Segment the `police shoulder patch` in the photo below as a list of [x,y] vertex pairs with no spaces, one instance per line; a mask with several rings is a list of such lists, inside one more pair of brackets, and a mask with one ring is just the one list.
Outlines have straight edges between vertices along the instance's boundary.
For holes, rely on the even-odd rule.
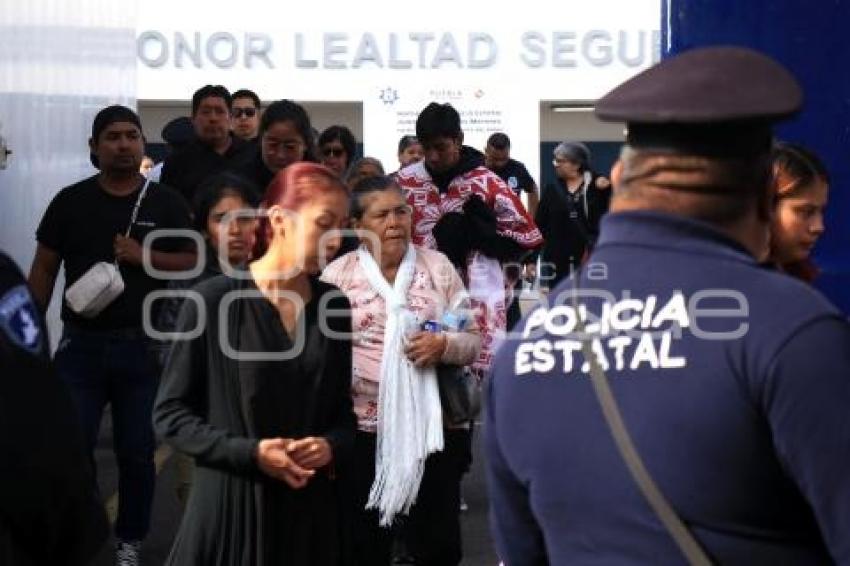
[[39,324],[39,316],[38,311],[26,286],[22,284],[10,289],[0,297],[0,329],[13,345],[26,350],[33,354],[37,354],[42,347],[43,331]]

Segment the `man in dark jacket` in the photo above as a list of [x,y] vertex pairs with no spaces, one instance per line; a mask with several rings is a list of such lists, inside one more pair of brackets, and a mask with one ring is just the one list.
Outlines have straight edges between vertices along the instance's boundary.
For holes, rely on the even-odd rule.
[[771,205],[769,196],[771,123],[794,114],[803,98],[795,79],[773,60],[745,48],[715,47],[692,50],[667,60],[624,83],[597,102],[596,113],[602,119],[628,122],[627,145],[612,172],[614,195],[590,264],[580,273],[578,294],[568,279],[518,326],[521,337],[500,349],[488,387],[485,433],[493,529],[500,558],[509,565],[685,563],[698,564],[850,564],[850,425],[850,328],[843,314],[805,284],[758,265],[767,249]]
[[231,123],[232,98],[228,90],[220,85],[206,85],[194,93],[192,101],[192,114],[191,118],[196,138],[183,149],[167,157],[164,162],[161,179],[162,183],[178,190],[186,198],[187,203],[191,203],[198,186],[207,178],[216,173],[233,169],[249,158],[254,145],[234,136],[230,129]]
[[0,564],[8,566],[55,565],[80,565],[88,563],[108,536],[106,517],[96,493],[96,486],[77,415],[66,387],[56,376],[50,363],[48,339],[43,321],[19,270],[5,254],[0,253],[0,365],[3,369],[0,379],[0,526]]
[[464,145],[459,113],[448,104],[431,103],[417,116],[416,133],[424,149],[425,159],[398,171],[397,181],[407,194],[408,203],[413,207],[413,243],[442,251],[458,268],[462,278],[470,291],[473,307],[477,309],[478,325],[482,332],[482,348],[474,368],[483,371],[488,369],[500,336],[506,328],[505,287],[514,283],[505,278],[504,266],[512,264],[516,266],[543,243],[541,234],[515,193],[494,173],[484,166],[484,156],[474,148]]

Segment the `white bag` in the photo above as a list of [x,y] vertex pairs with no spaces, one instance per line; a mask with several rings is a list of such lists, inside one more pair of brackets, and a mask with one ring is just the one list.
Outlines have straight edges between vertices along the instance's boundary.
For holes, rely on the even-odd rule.
[[125,285],[117,265],[113,263],[99,262],[94,265],[73,284],[66,290],[65,297],[69,307],[76,313],[87,318],[94,318],[99,314],[124,291]]
[[[86,318],[94,318],[124,292],[125,285],[119,270],[117,263],[98,262],[66,289],[65,298],[72,311]],[[125,232],[125,237],[129,237],[131,229],[136,220],[139,208],[151,181],[147,179],[134,206],[129,225]]]

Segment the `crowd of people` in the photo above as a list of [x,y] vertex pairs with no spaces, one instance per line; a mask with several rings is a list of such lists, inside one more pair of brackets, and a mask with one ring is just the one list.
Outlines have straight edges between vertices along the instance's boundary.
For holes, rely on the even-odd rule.
[[[461,564],[461,481],[471,463],[475,408],[458,416],[453,394],[474,406],[479,387],[485,389],[486,455],[496,551],[506,565],[677,561],[679,551],[692,563],[810,563],[850,561],[850,474],[841,455],[848,446],[850,326],[810,285],[819,273],[810,256],[821,233],[831,178],[816,154],[798,144],[774,141],[770,125],[799,110],[800,89],[785,69],[760,54],[743,49],[707,48],[664,61],[607,94],[595,108],[601,119],[628,122],[628,137],[610,176],[594,170],[590,148],[576,139],[557,144],[552,155],[556,182],[540,189],[523,164],[512,158],[510,137],[497,131],[480,150],[465,144],[459,113],[449,104],[430,103],[416,118],[416,134],[398,141],[398,168],[358,154],[356,135],[342,124],[316,132],[304,107],[290,99],[263,104],[255,92],[208,84],[193,93],[190,116],[173,120],[162,132],[170,154],[158,165],[146,158],[143,126],[137,113],[121,105],[102,108],[93,121],[89,146],[96,174],[56,193],[40,220],[28,281],[0,272],[0,348],[16,369],[40,376],[0,397],[0,416],[30,427],[35,417],[21,407],[52,407],[35,446],[61,433],[63,468],[52,495],[36,509],[25,499],[57,475],[52,463],[35,459],[21,473],[4,464],[0,484],[0,556],[12,564],[85,564],[108,534],[92,465],[104,409],[111,409],[119,477],[115,565],[136,566],[151,522],[157,438],[175,448],[183,517],[167,565],[388,565],[397,540],[415,565],[447,566]],[[63,268],[62,335],[51,361],[42,320]],[[518,298],[527,278],[539,281],[538,305],[523,320]],[[760,87],[717,92],[716,78],[756,74]],[[705,292],[719,313],[740,315],[731,322],[688,303]],[[705,339],[743,324],[750,328],[733,339]],[[605,267],[601,279],[587,268],[591,263]]]

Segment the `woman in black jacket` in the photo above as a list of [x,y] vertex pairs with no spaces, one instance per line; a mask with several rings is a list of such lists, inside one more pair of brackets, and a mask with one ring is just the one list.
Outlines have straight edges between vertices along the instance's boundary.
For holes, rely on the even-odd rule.
[[610,182],[604,177],[594,174],[590,167],[590,151],[584,144],[576,142],[562,142],[555,148],[553,163],[557,177],[557,183],[545,186],[535,219],[545,241],[541,255],[540,279],[542,287],[552,289],[565,277],[580,266],[591,250],[598,236],[600,219],[607,212],[610,199]]
[[316,278],[323,257],[332,256],[341,243],[337,231],[348,217],[348,192],[334,174],[320,165],[299,162],[278,174],[270,184],[263,207],[266,213],[258,232],[261,252],[242,277],[215,276],[194,288],[200,299],[184,301],[177,328],[187,336],[172,348],[154,409],[154,426],[167,443],[196,460],[194,483],[167,565],[239,566],[334,566],[343,563],[345,532],[340,514],[344,507],[337,472],[348,460],[353,446],[355,423],[350,393],[351,355],[349,302],[338,289]]

